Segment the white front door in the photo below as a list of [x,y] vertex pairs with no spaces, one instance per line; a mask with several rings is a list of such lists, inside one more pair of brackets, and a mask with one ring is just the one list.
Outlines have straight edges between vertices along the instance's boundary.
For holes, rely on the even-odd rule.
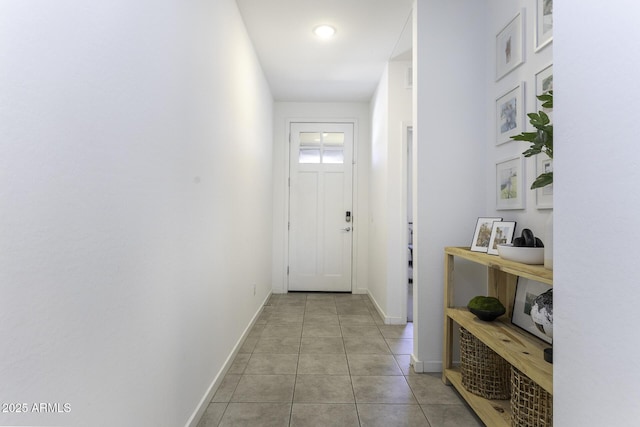
[[352,196],[353,123],[291,123],[290,133],[289,248],[288,290],[293,291],[318,291],[351,292],[352,238],[353,231]]

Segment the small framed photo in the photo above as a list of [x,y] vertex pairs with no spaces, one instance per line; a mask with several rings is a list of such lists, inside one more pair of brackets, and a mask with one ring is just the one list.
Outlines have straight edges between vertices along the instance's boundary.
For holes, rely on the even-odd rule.
[[524,170],[524,158],[521,156],[515,156],[496,163],[496,210],[525,209],[525,190],[524,185],[525,181]]
[[477,221],[470,250],[478,252],[487,252],[491,236],[493,224],[496,221],[502,221],[502,217],[479,217]]
[[525,81],[521,83],[503,95],[496,99],[495,108],[496,106],[496,115],[495,120],[496,126],[496,145],[500,145],[512,140],[512,136],[519,134],[524,131],[525,113],[525,93],[524,95]]
[[553,0],[536,0],[536,21],[534,33],[534,47],[536,53],[551,43],[553,38]]
[[552,288],[551,286],[546,284],[522,277],[519,277],[518,279],[512,317],[512,323],[517,326],[548,343],[552,342],[551,338],[547,336],[536,327],[530,316],[532,304],[536,297]]
[[515,234],[516,222],[514,221],[502,221],[498,222],[494,222],[492,228],[489,244],[488,250],[488,254],[495,255],[499,255],[497,247],[498,244],[511,244],[513,240],[514,232]]
[[[553,184],[550,184],[544,187],[536,189],[536,209],[553,209]],[[543,173],[552,172],[553,170],[553,159],[550,159],[545,153],[536,154],[536,177]]]
[[535,75],[535,84],[536,106],[536,111],[543,110],[546,114],[551,115],[552,109],[548,108],[542,108],[542,102],[536,97],[552,90],[553,90],[553,68],[552,64],[546,67],[540,71]]
[[496,81],[499,80],[524,62],[524,8],[496,35]]

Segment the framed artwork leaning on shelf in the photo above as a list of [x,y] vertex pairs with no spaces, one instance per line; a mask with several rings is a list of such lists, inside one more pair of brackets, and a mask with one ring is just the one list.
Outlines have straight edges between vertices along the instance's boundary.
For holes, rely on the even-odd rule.
[[493,255],[499,255],[497,247],[498,244],[511,244],[513,240],[514,232],[515,234],[516,222],[514,221],[501,221],[493,223],[489,245],[488,250],[488,254]]
[[478,252],[487,252],[488,250],[493,224],[496,221],[502,221],[503,217],[479,217],[477,220],[476,227],[474,233],[470,250]]
[[552,286],[523,277],[519,277],[518,279],[512,317],[512,323],[515,325],[548,343],[552,343],[552,339],[538,329],[531,318],[531,310],[532,304],[536,297],[552,288]]

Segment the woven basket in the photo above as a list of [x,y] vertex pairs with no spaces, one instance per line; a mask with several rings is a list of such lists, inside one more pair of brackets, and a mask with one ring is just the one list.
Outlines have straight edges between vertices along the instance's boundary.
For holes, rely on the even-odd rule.
[[460,327],[461,368],[462,378],[462,383],[466,390],[476,395],[493,400],[505,400],[510,398],[510,365],[502,358],[465,329]]
[[512,419],[511,423],[512,427],[551,427],[553,418],[552,409],[552,395],[547,392],[541,387],[517,369],[512,367],[511,384],[512,390],[511,401]]

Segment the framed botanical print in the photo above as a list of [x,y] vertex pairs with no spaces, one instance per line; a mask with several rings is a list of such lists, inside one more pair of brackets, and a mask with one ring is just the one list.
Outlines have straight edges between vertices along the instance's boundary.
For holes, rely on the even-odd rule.
[[525,205],[525,196],[524,184],[525,180],[524,171],[524,158],[521,156],[515,156],[496,163],[496,210],[524,209]]
[[500,145],[512,140],[512,136],[517,135],[524,131],[525,112],[525,97],[524,92],[525,82],[521,82],[520,84],[507,92],[496,100],[495,109],[496,107],[495,118],[496,145]]
[[539,51],[551,43],[553,38],[553,0],[536,0],[536,19],[534,39],[535,44],[534,46],[535,52]]
[[[541,188],[536,188],[536,209],[553,209],[553,183]],[[539,176],[544,173],[553,172],[553,159],[550,159],[545,153],[536,154],[536,176]]]
[[516,14],[496,36],[496,82],[520,65],[524,63],[524,9]]

